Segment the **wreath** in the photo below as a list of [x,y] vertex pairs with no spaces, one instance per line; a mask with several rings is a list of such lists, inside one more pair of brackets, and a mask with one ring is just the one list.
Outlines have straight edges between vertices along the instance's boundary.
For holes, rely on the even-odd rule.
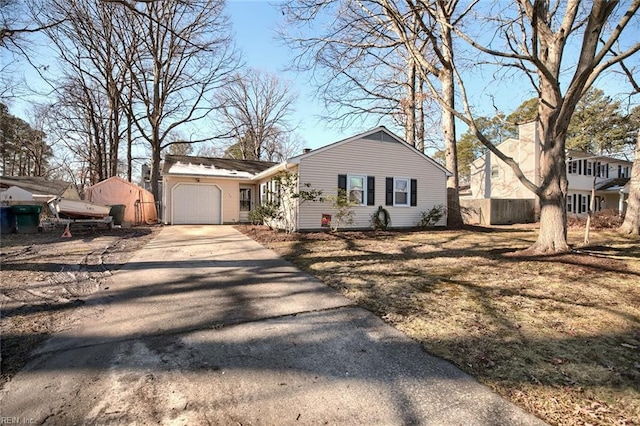
[[381,206],[379,206],[377,211],[373,213],[372,218],[372,225],[375,230],[386,230],[391,223],[390,214],[386,209]]

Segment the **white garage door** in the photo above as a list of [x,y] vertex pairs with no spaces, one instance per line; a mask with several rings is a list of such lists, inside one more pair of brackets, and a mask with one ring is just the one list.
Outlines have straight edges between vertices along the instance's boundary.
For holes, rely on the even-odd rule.
[[221,193],[220,188],[215,185],[209,184],[178,184],[172,188],[172,200],[173,224],[221,224],[222,220],[221,215]]

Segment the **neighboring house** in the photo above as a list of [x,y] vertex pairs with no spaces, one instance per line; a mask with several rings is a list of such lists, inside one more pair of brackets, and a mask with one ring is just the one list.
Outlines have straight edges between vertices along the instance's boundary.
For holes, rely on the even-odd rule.
[[59,180],[52,180],[41,177],[34,177],[0,176],[0,189],[7,189],[11,187],[17,187],[31,194],[34,201],[43,203],[54,197],[60,197],[68,199],[79,200],[80,196],[75,186],[71,183]]
[[[359,204],[353,207],[354,222],[345,228],[370,228],[372,214],[382,205],[390,214],[392,227],[402,228],[415,226],[423,213],[439,205],[446,206],[446,180],[449,172],[430,158],[415,149],[382,126],[369,131],[315,150],[307,150],[302,154],[279,164],[251,161],[166,156],[163,170],[165,223],[231,223],[247,221],[249,211],[257,204],[278,198],[277,176],[284,171],[296,174],[299,187],[320,190],[324,196],[337,195],[340,187]],[[295,203],[290,210],[295,211],[295,228],[301,230],[321,230],[323,216],[335,214],[329,201],[309,201],[298,204],[298,199],[283,197],[278,201]],[[438,224],[446,225],[446,214]]]
[[[581,151],[567,150],[567,174],[568,182],[567,213],[579,215],[586,214],[590,205],[592,190],[595,185],[595,211],[610,209],[624,210],[625,206],[624,199],[628,191],[629,180],[632,162],[604,156],[596,156]],[[465,201],[486,199],[499,200],[529,200],[528,206],[535,208],[535,195],[522,184],[509,166],[500,160],[493,154],[489,152],[474,161],[471,165],[470,192]],[[530,122],[519,126],[519,138],[506,140],[497,147],[504,153],[516,161],[527,178],[536,185],[541,185],[540,162],[541,145],[536,130],[537,122]],[[519,222],[528,221],[531,216],[527,213],[525,218],[510,217],[508,222]],[[467,206],[473,203],[464,202]],[[500,203],[495,202],[494,207]]]
[[157,223],[157,213],[156,204],[154,200],[153,194],[145,189],[115,175],[92,186],[88,187],[85,191],[85,200],[96,204],[107,205],[124,205],[125,207],[123,219],[125,223],[136,225]]

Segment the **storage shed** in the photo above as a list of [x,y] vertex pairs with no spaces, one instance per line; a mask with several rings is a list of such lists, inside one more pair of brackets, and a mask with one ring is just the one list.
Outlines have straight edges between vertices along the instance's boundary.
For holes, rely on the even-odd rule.
[[155,201],[153,195],[148,191],[143,188],[125,180],[119,177],[111,177],[92,186],[86,189],[85,194],[85,200],[96,204],[107,205],[125,205],[124,218],[124,223],[133,225],[157,224],[157,211]]

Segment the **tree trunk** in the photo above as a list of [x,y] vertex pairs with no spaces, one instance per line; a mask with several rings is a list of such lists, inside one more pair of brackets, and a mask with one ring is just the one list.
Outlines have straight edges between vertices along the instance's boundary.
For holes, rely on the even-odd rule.
[[[161,200],[159,196],[159,190],[158,181],[160,177],[160,172],[161,152],[159,148],[153,148],[152,151],[152,163],[150,176],[151,184],[151,191],[157,204],[155,205],[162,205]],[[160,216],[160,212],[157,212],[159,218]]]
[[404,104],[405,120],[405,139],[407,143],[415,147],[416,145],[416,86],[415,87],[416,80],[416,67],[412,60],[412,62],[409,66],[409,70],[407,90],[407,98]]
[[555,135],[555,115],[547,109],[542,108],[538,132],[541,132],[540,139],[543,143],[540,161],[540,173],[542,181],[540,187],[540,229],[537,241],[527,250],[539,254],[566,252],[570,250],[567,240],[566,211],[566,198],[568,187],[568,183],[566,175],[565,134]]
[[442,112],[442,123],[443,135],[445,143],[446,163],[446,167],[452,174],[447,180],[447,216],[448,226],[456,228],[462,226],[463,222],[460,209],[459,194],[458,188],[459,182],[456,139],[455,130],[455,117],[452,111],[455,110],[454,78],[452,66],[453,60],[453,47],[450,27],[442,25],[442,29],[443,33],[442,38],[443,43],[442,50],[444,61],[443,67],[440,73],[439,78],[442,88],[442,93],[443,101],[448,108],[443,107]]
[[417,76],[417,82],[416,87],[417,91],[416,98],[416,142],[415,146],[420,152],[424,153],[424,135],[425,131],[424,118],[424,82],[421,77],[422,76]]
[[640,235],[640,130],[638,133],[634,155],[634,160],[632,168],[629,193],[624,221],[618,231],[623,234],[627,234]]

